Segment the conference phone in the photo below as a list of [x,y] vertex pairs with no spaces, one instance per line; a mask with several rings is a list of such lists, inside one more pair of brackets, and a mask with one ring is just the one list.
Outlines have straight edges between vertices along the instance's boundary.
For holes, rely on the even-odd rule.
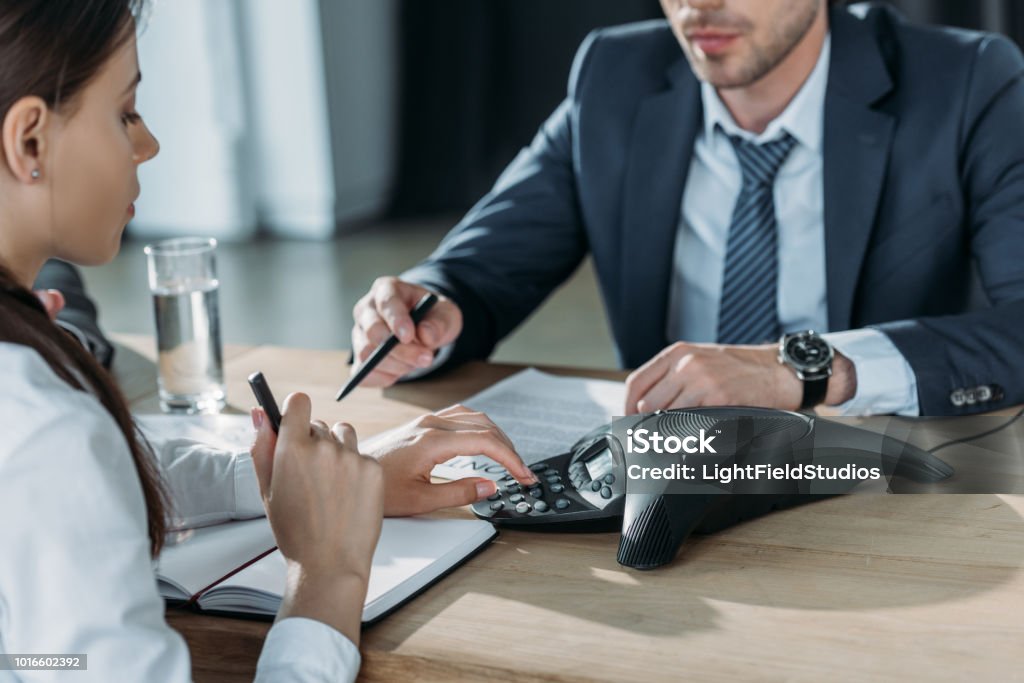
[[[889,481],[936,482],[952,476],[954,470],[935,455],[887,435],[806,414],[766,409],[724,407],[668,410],[619,420],[612,425],[605,425],[584,436],[567,451],[530,465],[540,483],[525,487],[508,474],[499,481],[497,493],[471,506],[474,514],[501,527],[547,531],[607,531],[621,528],[618,562],[644,570],[671,562],[684,540],[692,533],[711,533],[758,515],[846,492],[861,483],[858,479],[835,483],[825,493],[814,493],[789,480],[740,480],[724,490],[681,494],[673,491],[671,483],[635,485],[627,492],[627,460],[622,437],[626,429],[644,429],[681,439],[714,432],[719,440],[719,460],[741,465],[752,464],[780,465],[806,462],[878,466]],[[703,456],[685,456],[693,461]]]

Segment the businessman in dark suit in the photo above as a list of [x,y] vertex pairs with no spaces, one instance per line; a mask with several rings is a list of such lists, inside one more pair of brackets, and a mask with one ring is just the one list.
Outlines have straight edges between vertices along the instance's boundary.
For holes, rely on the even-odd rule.
[[[398,278],[380,278],[357,306],[353,345],[360,360],[392,329],[404,342],[371,380],[379,386],[466,359],[483,358],[592,253],[621,364],[639,368],[629,377],[626,413],[669,407],[732,404],[794,409],[826,403],[852,414],[964,415],[1024,402],[1024,112],[1024,59],[1012,42],[994,35],[910,25],[884,6],[851,9],[825,0],[661,0],[668,20],[597,31],[585,41],[572,68],[567,98],[484,198],[426,261]],[[406,312],[426,288],[446,297],[415,330]]]

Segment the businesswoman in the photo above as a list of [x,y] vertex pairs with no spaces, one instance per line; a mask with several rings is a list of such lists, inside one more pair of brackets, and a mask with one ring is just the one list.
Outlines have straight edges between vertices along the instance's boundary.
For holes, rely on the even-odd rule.
[[[78,343],[52,323],[45,306],[29,289],[41,265],[51,256],[86,265],[103,263],[114,257],[138,192],[137,167],[157,155],[158,145],[133,105],[139,78],[135,34],[139,3],[135,0],[0,0],[0,511],[0,653],[86,654],[88,670],[73,674],[74,680],[182,681],[190,678],[189,656],[182,638],[166,625],[151,566],[170,529],[266,513],[289,567],[289,580],[277,621],[268,635],[257,669],[258,680],[345,680],[357,674],[360,615],[382,514],[408,514],[471,501],[493,492],[493,483],[478,481],[429,484],[431,465],[459,453],[486,452],[526,482],[531,476],[506,439],[486,417],[457,406],[417,421],[379,442],[374,458],[361,455],[351,427],[312,421],[309,398],[298,393],[287,398],[279,436],[275,437],[261,411],[252,413],[259,434],[250,454],[229,454],[182,441],[148,445],[136,431],[123,398],[109,376]],[[50,679],[54,672],[0,670],[0,681]]]

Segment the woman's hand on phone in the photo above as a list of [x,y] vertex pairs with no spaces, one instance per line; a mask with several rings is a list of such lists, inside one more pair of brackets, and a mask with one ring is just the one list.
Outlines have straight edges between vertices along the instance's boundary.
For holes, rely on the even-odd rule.
[[285,399],[279,435],[275,435],[262,409],[252,411],[258,437],[251,450],[262,497],[278,546],[289,565],[288,585],[278,617],[303,616],[329,623],[358,644],[361,615],[374,550],[382,527],[383,471],[377,460],[359,454],[355,432],[348,424],[338,423],[330,427],[319,421],[311,421],[311,406],[309,397],[298,392]]
[[492,495],[497,489],[495,482],[484,478],[471,478],[432,485],[430,473],[434,466],[460,455],[486,455],[503,466],[523,484],[537,483],[536,477],[522,461],[508,437],[484,413],[473,411],[461,405],[455,405],[438,412],[424,415],[403,426],[376,437],[366,448],[367,454],[376,458],[383,467],[385,484],[384,497],[384,516],[405,516],[426,513],[443,508],[467,505]]

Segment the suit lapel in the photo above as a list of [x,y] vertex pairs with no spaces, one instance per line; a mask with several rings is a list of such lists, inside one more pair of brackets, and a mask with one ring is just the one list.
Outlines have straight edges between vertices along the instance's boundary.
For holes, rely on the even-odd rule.
[[625,334],[620,335],[623,363],[628,367],[635,367],[647,361],[667,344],[665,329],[675,243],[682,200],[694,144],[702,122],[702,113],[699,83],[693,76],[681,52],[680,59],[669,72],[674,87],[643,100],[634,123],[624,186],[621,299],[619,303],[623,316]]
[[830,330],[844,330],[852,327],[856,287],[874,223],[885,178],[895,124],[893,116],[872,107],[892,90],[892,83],[878,43],[863,22],[840,10],[832,13],[832,56],[824,116],[824,207],[828,317]]

